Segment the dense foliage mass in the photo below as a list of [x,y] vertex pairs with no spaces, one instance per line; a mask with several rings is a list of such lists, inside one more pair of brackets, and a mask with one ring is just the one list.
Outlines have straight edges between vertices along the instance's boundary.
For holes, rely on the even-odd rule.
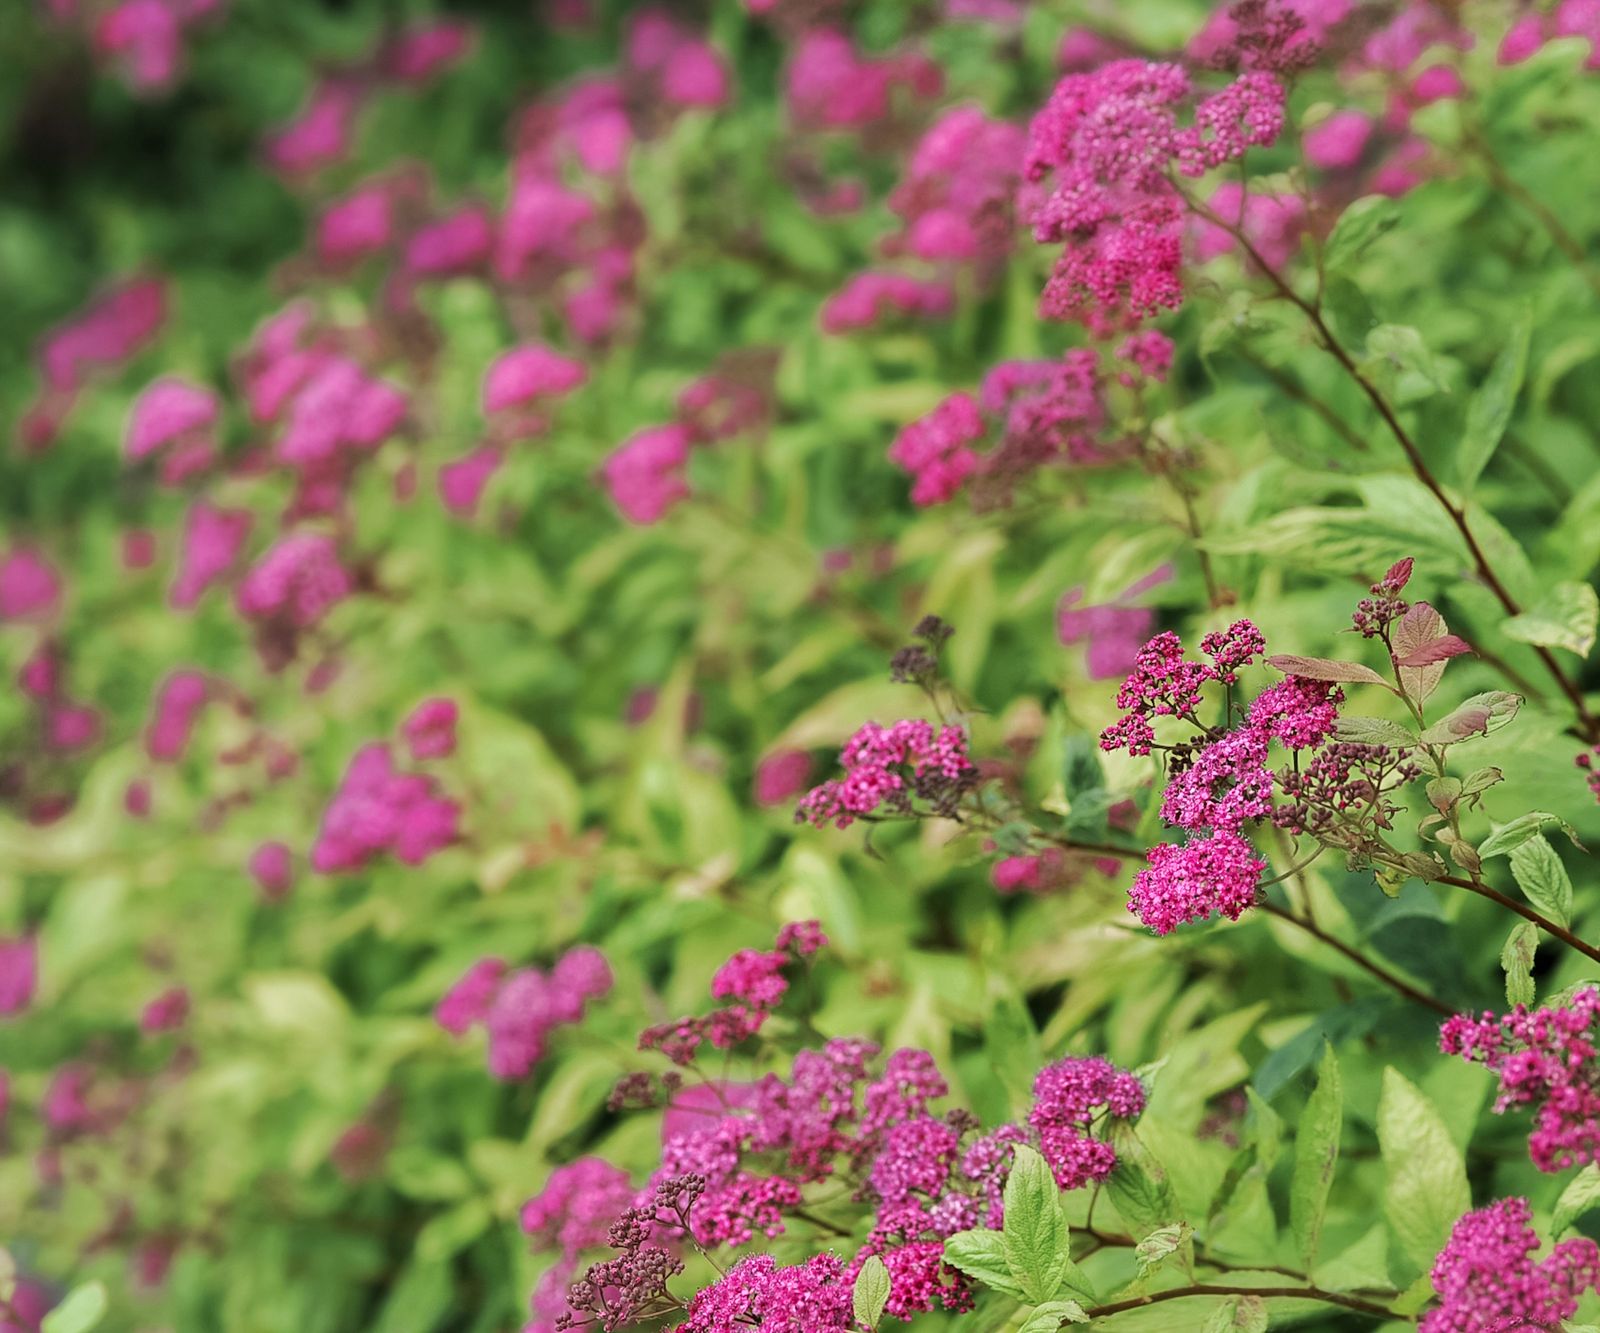
[[665,6],[532,0],[10,0],[0,44],[5,109],[0,622],[0,1332],[834,1331],[1420,1329],[1427,1333],[1593,1333],[1600,1310],[1600,673],[1592,659],[1600,613],[1600,4],[1584,0],[906,0],[732,0]]

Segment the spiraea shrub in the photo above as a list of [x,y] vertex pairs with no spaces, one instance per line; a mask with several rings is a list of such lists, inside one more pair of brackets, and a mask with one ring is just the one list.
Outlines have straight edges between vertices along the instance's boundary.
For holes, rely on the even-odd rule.
[[1355,1329],[1567,1333],[1600,1328],[1600,608],[1600,4],[1560,0],[683,0],[11,0],[0,30],[0,286],[0,1333],[620,1333]]

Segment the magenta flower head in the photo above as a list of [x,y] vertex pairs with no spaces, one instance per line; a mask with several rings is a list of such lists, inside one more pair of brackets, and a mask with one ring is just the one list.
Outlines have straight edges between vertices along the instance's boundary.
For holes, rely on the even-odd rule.
[[588,371],[583,363],[563,355],[541,343],[529,343],[511,349],[498,357],[485,374],[482,395],[484,414],[490,417],[514,409],[531,407],[542,400],[564,396],[581,386],[587,379]]
[[52,565],[36,551],[23,547],[14,549],[0,561],[0,620],[41,620],[51,618],[59,608],[62,590],[61,579]]
[[605,460],[601,472],[603,481],[617,507],[630,522],[641,525],[654,524],[690,493],[683,476],[692,443],[691,431],[685,424],[673,423],[643,430],[632,436]]
[[447,511],[456,516],[469,519],[476,514],[483,492],[503,462],[504,452],[499,445],[485,444],[441,467],[438,476],[439,497]]
[[777,806],[789,803],[804,790],[813,770],[813,763],[809,753],[802,750],[779,750],[763,758],[758,766],[754,781],[754,797],[761,806]]
[[255,881],[263,897],[269,902],[282,900],[292,890],[294,877],[292,852],[283,842],[272,841],[261,844],[253,851],[247,863],[247,871]]
[[197,499],[186,515],[177,573],[170,592],[170,604],[177,609],[186,610],[194,607],[209,588],[223,579],[234,567],[249,538],[255,520],[249,510],[219,508]]
[[1600,1284],[1600,1247],[1585,1237],[1559,1242],[1543,1260],[1533,1261],[1541,1242],[1531,1225],[1531,1209],[1526,1198],[1509,1198],[1464,1215],[1455,1224],[1448,1242],[1436,1259],[1429,1276],[1442,1304],[1422,1318],[1418,1333],[1521,1333],[1525,1330],[1555,1329],[1576,1313],[1580,1296]]
[[966,732],[950,724],[936,729],[926,721],[907,718],[887,728],[868,722],[854,734],[840,755],[845,776],[813,788],[800,803],[795,819],[821,828],[830,823],[841,829],[884,808],[889,814],[908,817],[921,813],[952,815],[964,794],[976,786],[980,774],[968,755]]
[[1027,1121],[1039,1136],[1040,1150],[1061,1190],[1070,1190],[1105,1179],[1116,1165],[1116,1152],[1108,1142],[1093,1137],[1091,1129],[1101,1111],[1120,1120],[1137,1117],[1145,1108],[1146,1093],[1136,1076],[1119,1069],[1102,1057],[1067,1058],[1045,1067],[1036,1077],[1033,1087],[1034,1101]]
[[305,629],[314,626],[336,605],[354,591],[354,579],[340,562],[334,537],[320,533],[299,530],[281,539],[252,566],[237,590],[235,601],[239,613],[249,620],[281,620],[294,629]]
[[486,1021],[495,995],[507,970],[507,965],[500,958],[488,957],[478,960],[440,999],[434,1011],[435,1020],[447,1031],[456,1036],[464,1035],[470,1028]]
[[1137,874],[1129,891],[1129,910],[1157,935],[1167,935],[1180,924],[1220,916],[1236,921],[1255,901],[1257,885],[1266,863],[1243,837],[1234,832],[1218,831],[1182,845],[1160,844],[1148,851],[1148,867]]
[[824,1253],[792,1267],[780,1267],[770,1255],[756,1253],[738,1261],[720,1280],[698,1293],[691,1302],[685,1319],[675,1333],[740,1333],[758,1323],[764,1333],[850,1333],[855,1327],[851,1285],[837,1256]]
[[1526,1106],[1534,1111],[1534,1128],[1529,1141],[1530,1158],[1541,1171],[1554,1172],[1600,1160],[1600,989],[1587,985],[1562,1004],[1532,1010],[1520,1005],[1502,1017],[1486,1012],[1479,1018],[1460,1013],[1447,1020],[1441,1031],[1440,1050],[1486,1066],[1500,1077],[1496,1113]]
[[130,461],[139,462],[160,452],[162,456],[161,481],[173,486],[209,465],[216,449],[209,433],[219,417],[220,403],[214,392],[177,377],[164,377],[153,382],[140,395],[131,409],[124,447]]
[[319,261],[331,268],[344,267],[386,250],[394,241],[394,192],[388,183],[380,183],[362,187],[333,202],[317,220],[315,243]]
[[456,746],[456,727],[460,710],[453,699],[442,697],[425,699],[408,716],[401,725],[401,731],[413,759],[418,761],[446,757],[454,753]]
[[195,724],[208,699],[209,688],[205,675],[191,670],[181,670],[171,674],[163,683],[156,699],[153,718],[146,733],[146,751],[150,758],[158,762],[174,762],[181,759],[188,746]]
[[164,991],[146,1004],[141,1014],[140,1029],[146,1036],[173,1031],[184,1025],[190,1012],[190,994],[184,986],[174,986]]
[[30,934],[6,939],[0,937],[0,1016],[14,1015],[25,1011],[31,1004],[35,994],[38,977],[38,956],[36,938]]

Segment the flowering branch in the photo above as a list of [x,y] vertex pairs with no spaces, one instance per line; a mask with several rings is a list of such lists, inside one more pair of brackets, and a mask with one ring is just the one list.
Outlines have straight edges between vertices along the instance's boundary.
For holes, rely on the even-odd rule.
[[[1439,503],[1463,539],[1476,571],[1509,617],[1521,614],[1522,608],[1497,575],[1468,523],[1464,506],[1452,500],[1430,468],[1417,445],[1377,386],[1364,374],[1327,324],[1318,305],[1301,296],[1276,268],[1269,263],[1239,225],[1232,223],[1177,187],[1195,213],[1233,237],[1278,293],[1301,311],[1314,328],[1322,344],[1364,393],[1404,452],[1414,474]],[[1600,719],[1591,713],[1579,688],[1571,681],[1548,648],[1535,645],[1534,650],[1577,713],[1584,736],[1591,741],[1600,741]]]

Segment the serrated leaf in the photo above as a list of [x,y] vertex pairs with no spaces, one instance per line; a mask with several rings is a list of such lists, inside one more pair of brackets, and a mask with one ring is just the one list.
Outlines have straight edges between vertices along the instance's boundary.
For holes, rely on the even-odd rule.
[[1135,1253],[1141,1276],[1147,1276],[1179,1251],[1192,1233],[1192,1228],[1186,1223],[1176,1223],[1158,1228],[1138,1242]]
[[1269,1327],[1269,1317],[1266,1305],[1259,1296],[1239,1296],[1216,1309],[1204,1326],[1203,1333],[1264,1333]]
[[1085,1324],[1091,1322],[1083,1306],[1073,1300],[1059,1300],[1045,1303],[1032,1310],[1024,1321],[1017,1329],[1017,1333],[1049,1333],[1064,1323]]
[[1551,844],[1538,832],[1510,851],[1509,860],[1513,875],[1528,900],[1563,928],[1569,926],[1573,901],[1573,887],[1566,869]]
[[1001,1233],[993,1230],[974,1229],[953,1234],[945,1241],[944,1258],[946,1263],[991,1288],[1019,1300],[1025,1299],[1024,1290],[1011,1274]]
[[1338,740],[1363,744],[1380,745],[1396,748],[1408,748],[1416,745],[1416,736],[1401,725],[1385,719],[1357,716],[1341,716],[1336,723],[1335,736]]
[[1325,1044],[1318,1071],[1318,1082],[1303,1112],[1296,1136],[1290,1199],[1290,1223],[1297,1247],[1309,1270],[1317,1255],[1327,1203],[1337,1165],[1342,1127],[1343,1095],[1338,1059],[1331,1044]]
[[1535,606],[1503,622],[1502,631],[1509,639],[1544,647],[1560,647],[1585,659],[1593,648],[1600,623],[1600,598],[1590,584],[1575,581],[1554,584]]
[[1416,376],[1437,391],[1448,392],[1449,386],[1420,331],[1411,325],[1381,324],[1369,332],[1366,339],[1366,348],[1369,356],[1401,373],[1408,373]]
[[[1389,640],[1396,657],[1409,658],[1426,649],[1428,645],[1447,637],[1447,625],[1441,614],[1428,602],[1420,601],[1412,604],[1393,626]],[[1444,659],[1399,669],[1400,683],[1407,696],[1419,704],[1426,701],[1438,686],[1445,669]]]
[[1559,816],[1545,811],[1534,811],[1523,815],[1496,829],[1478,848],[1479,855],[1484,858],[1507,853],[1541,833],[1545,825],[1554,824],[1561,828],[1576,847],[1584,848],[1573,826]]
[[1472,488],[1503,438],[1525,377],[1532,323],[1531,311],[1525,308],[1483,382],[1473,394],[1468,404],[1461,442],[1456,455],[1456,483],[1464,492]]
[[1420,733],[1419,742],[1428,745],[1448,745],[1462,742],[1476,736],[1492,734],[1513,720],[1523,701],[1521,696],[1503,691],[1490,691],[1475,695],[1459,704],[1452,712]]
[[1507,1002],[1511,1005],[1532,1005],[1535,999],[1536,991],[1532,970],[1538,943],[1538,926],[1525,920],[1513,928],[1501,952],[1500,961],[1506,975],[1505,988]]
[[44,1318],[40,1326],[40,1333],[86,1333],[98,1325],[106,1313],[109,1305],[107,1290],[102,1282],[96,1280],[76,1287]]
[[1358,663],[1288,654],[1269,656],[1265,662],[1284,673],[1321,681],[1386,685],[1384,680],[1375,670]]
[[1010,1272],[1031,1303],[1039,1304],[1053,1299],[1061,1285],[1065,1264],[1070,1262],[1068,1226],[1060,1204],[1060,1192],[1048,1165],[1036,1150],[1020,1143],[1013,1148],[1012,1166],[1004,1191],[1004,1252]]
[[1167,1224],[1183,1220],[1174,1191],[1164,1169],[1138,1137],[1132,1126],[1120,1123],[1113,1130],[1113,1143],[1117,1153],[1116,1166],[1105,1181],[1105,1193],[1130,1231],[1147,1233]]
[[1383,1074],[1377,1121],[1380,1150],[1387,1174],[1384,1198],[1385,1214],[1405,1254],[1417,1268],[1427,1269],[1447,1239],[1454,1222],[1472,1206],[1463,1157],[1434,1106],[1420,1090],[1391,1066]]
[[1400,668],[1417,669],[1446,661],[1454,657],[1471,653],[1472,649],[1465,641],[1454,635],[1445,634],[1396,660]]
[[1462,782],[1462,795],[1473,795],[1486,790],[1504,780],[1504,772],[1497,767],[1489,766],[1477,770],[1467,776]]
[[1395,227],[1400,219],[1400,211],[1393,199],[1379,195],[1370,195],[1353,201],[1340,215],[1328,240],[1324,253],[1324,266],[1329,272],[1338,273],[1356,259],[1377,239]]
[[1564,1188],[1555,1205],[1551,1227],[1552,1237],[1556,1237],[1588,1211],[1600,1206],[1600,1165],[1592,1163],[1585,1166]]
[[876,1329],[890,1295],[891,1283],[887,1267],[881,1257],[873,1255],[866,1260],[858,1274],[853,1290],[853,1309],[856,1319],[869,1329]]

